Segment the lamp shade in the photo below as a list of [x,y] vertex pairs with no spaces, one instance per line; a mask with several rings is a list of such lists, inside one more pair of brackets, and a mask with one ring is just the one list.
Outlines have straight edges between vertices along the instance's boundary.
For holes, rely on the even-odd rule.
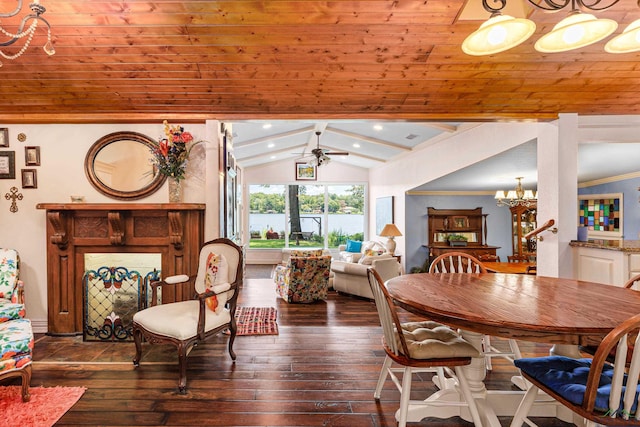
[[402,234],[394,224],[390,223],[391,224],[386,224],[382,230],[379,235],[383,237],[391,237],[402,236]]
[[496,14],[483,23],[479,29],[469,35],[464,41],[462,45],[463,52],[469,55],[480,56],[498,53],[512,48],[526,41],[534,32],[536,27],[534,22],[530,20],[521,18],[517,18],[507,15]]
[[612,34],[617,28],[617,23],[609,19],[597,19],[594,15],[578,12],[573,12],[554,26],[552,31],[542,37],[536,42],[534,46],[537,51],[545,53],[551,53],[562,52],[584,47],[597,42]]
[[611,53],[623,53],[634,52],[640,50],[640,18],[627,26],[625,30],[619,35],[610,40],[605,46],[605,51]]

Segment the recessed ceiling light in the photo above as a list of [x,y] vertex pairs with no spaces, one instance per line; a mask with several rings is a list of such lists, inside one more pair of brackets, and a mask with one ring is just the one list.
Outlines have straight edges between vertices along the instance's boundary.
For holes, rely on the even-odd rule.
[[379,131],[383,129],[383,126],[379,124],[377,124],[373,126],[374,130],[375,130]]
[[275,155],[273,155],[269,158],[271,159],[275,159],[278,157]]
[[262,128],[264,129],[268,129],[272,127],[272,124],[271,123],[267,123],[263,125]]
[[272,148],[276,145],[272,142],[268,144],[268,148]]
[[358,148],[360,148],[360,144],[359,143],[355,143],[354,142],[353,147]]

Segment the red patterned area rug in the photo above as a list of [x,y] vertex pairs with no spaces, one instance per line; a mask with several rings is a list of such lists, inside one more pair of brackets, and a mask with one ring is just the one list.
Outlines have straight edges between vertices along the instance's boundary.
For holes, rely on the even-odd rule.
[[29,402],[22,402],[20,386],[1,386],[0,391],[0,427],[11,426],[27,426],[48,427],[52,426],[78,401],[85,391],[85,387],[30,387],[30,393],[31,397]]
[[277,316],[277,310],[273,307],[237,307],[235,315],[238,328],[237,335],[278,335]]

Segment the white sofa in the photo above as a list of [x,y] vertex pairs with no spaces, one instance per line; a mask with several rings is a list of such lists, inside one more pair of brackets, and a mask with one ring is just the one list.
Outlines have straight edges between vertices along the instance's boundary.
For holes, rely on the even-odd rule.
[[[372,266],[380,275],[384,281],[401,274],[401,266],[396,257],[387,253],[383,245],[378,242],[363,242],[361,252],[346,252],[344,244],[339,247],[339,254],[338,258],[332,261],[331,266],[333,288],[337,291],[368,298],[373,300],[373,295],[370,289],[367,274],[367,269]],[[372,250],[376,252],[376,256],[367,254],[367,250]]]

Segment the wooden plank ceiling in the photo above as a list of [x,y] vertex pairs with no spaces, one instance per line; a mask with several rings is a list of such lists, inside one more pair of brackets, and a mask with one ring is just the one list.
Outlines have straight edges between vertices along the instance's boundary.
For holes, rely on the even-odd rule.
[[[1,58],[0,121],[8,123],[33,122],[99,122],[156,121],[160,117],[190,122],[206,119],[291,118],[360,118],[426,120],[552,119],[562,112],[586,114],[640,114],[640,53],[617,55],[604,53],[602,43],[564,54],[540,54],[532,48],[536,40],[566,15],[566,11],[550,15],[535,10],[531,17],[537,24],[536,33],[528,42],[508,52],[482,58],[467,56],[459,49],[464,38],[478,27],[481,21],[456,21],[464,0],[328,1],[214,1],[138,0],[116,1],[88,0],[41,0],[52,28],[56,54],[48,58],[40,48],[46,40],[41,28],[26,54],[14,61]],[[620,22],[618,32],[640,15],[636,1],[624,0],[610,10],[596,14]],[[16,1],[0,0],[2,11],[12,10]],[[10,18],[1,20],[9,29]]]

